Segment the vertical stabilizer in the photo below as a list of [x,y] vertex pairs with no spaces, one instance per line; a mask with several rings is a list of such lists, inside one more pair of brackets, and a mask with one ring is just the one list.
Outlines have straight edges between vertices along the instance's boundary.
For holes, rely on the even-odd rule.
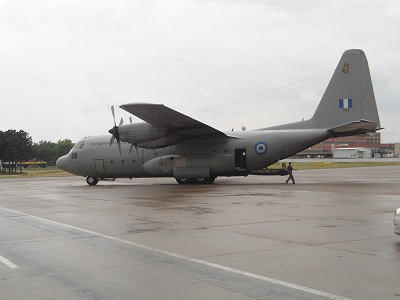
[[362,50],[348,50],[344,52],[315,113],[310,122],[314,127],[321,128],[332,128],[349,123],[364,120],[375,123],[377,128],[380,128],[380,123],[374,93],[368,63],[365,54]]
[[312,118],[306,121],[298,122],[271,127],[265,129],[279,130],[286,129],[326,129],[335,134],[347,135],[351,135],[369,132],[374,132],[381,127],[375,99],[369,68],[365,53],[361,50],[347,50],[343,54],[339,63],[317,108]]

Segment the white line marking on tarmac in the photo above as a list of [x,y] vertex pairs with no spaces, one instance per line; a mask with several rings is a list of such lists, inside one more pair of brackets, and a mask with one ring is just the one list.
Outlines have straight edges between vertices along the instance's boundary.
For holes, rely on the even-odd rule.
[[10,268],[13,269],[18,269],[19,267],[15,264],[4,257],[0,255],[0,262],[4,264]]
[[[89,234],[107,239],[116,241],[127,244],[144,249],[184,260],[193,262],[218,269],[256,279],[297,290],[332,299],[339,300],[351,300],[351,299],[343,297],[326,292],[291,283],[268,277],[232,268],[202,260],[159,249],[147,246],[134,242],[103,234],[93,231],[85,229],[51,220],[10,209],[0,207],[0,209],[25,216],[49,223],[54,224],[87,233]],[[17,266],[7,260],[7,261],[18,268]]]

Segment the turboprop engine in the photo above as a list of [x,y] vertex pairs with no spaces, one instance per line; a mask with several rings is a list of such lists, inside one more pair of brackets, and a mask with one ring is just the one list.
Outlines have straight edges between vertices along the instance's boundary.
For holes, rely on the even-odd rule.
[[147,123],[133,123],[131,124],[122,125],[118,127],[118,132],[120,141],[130,143],[139,147],[149,149],[160,148],[170,146],[180,142],[179,138],[173,135],[173,132],[171,132],[166,128],[158,128],[151,125]]
[[126,142],[132,144],[131,148],[129,152],[131,152],[134,146],[143,148],[148,149],[152,149],[161,148],[173,145],[181,142],[181,138],[173,134],[174,132],[166,128],[155,127],[147,123],[133,123],[130,119],[131,123],[123,125],[123,119],[120,120],[119,126],[116,125],[115,118],[114,108],[112,105],[111,110],[113,115],[114,123],[114,127],[109,130],[109,133],[112,134],[110,141],[110,147],[113,143],[115,139],[117,142],[120,153],[121,153],[121,147],[120,142]]

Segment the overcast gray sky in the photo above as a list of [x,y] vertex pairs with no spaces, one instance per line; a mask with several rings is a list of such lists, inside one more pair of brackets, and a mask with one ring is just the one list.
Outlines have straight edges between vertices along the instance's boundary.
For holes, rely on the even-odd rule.
[[[0,0],[0,130],[21,129],[27,131],[36,143],[41,140],[56,141],[67,138],[75,142],[84,136],[107,134],[113,123],[110,107],[135,102],[160,103],[188,115],[220,130],[240,129],[243,124],[249,130],[307,119],[312,116],[342,54],[347,49],[364,49],[369,62],[381,121],[383,142],[400,142],[400,1],[350,1],[346,0],[324,1],[319,0],[299,1],[280,0],[272,1],[243,0],[229,1],[200,0],[136,1],[72,1],[43,0],[36,1]],[[118,108],[115,114],[128,122],[129,114]]]

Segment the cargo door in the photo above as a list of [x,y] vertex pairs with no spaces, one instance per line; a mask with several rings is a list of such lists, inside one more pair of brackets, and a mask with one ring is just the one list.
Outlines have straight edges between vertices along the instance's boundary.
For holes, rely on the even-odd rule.
[[247,164],[246,153],[246,149],[242,149],[242,148],[240,149],[235,149],[235,166],[236,170],[247,170]]
[[94,162],[95,166],[96,174],[105,174],[104,159],[95,159]]

